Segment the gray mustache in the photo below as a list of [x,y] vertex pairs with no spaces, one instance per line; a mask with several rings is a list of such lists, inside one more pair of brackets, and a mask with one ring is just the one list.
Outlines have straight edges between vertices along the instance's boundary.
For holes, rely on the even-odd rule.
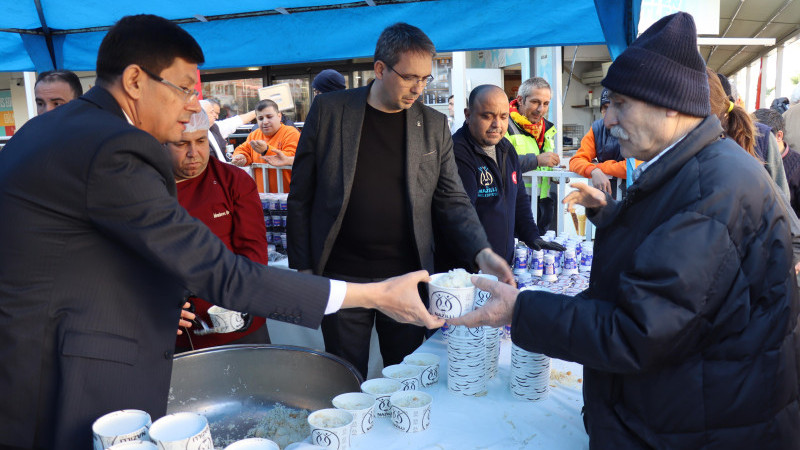
[[614,137],[620,140],[625,140],[625,141],[629,140],[629,136],[627,132],[621,127],[618,125],[609,129],[610,134]]

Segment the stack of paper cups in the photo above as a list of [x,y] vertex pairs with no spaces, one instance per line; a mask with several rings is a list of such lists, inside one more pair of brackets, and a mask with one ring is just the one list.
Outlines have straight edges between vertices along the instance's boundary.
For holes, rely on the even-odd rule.
[[[493,378],[497,374],[500,349],[500,345],[502,329],[488,326],[484,326],[484,331],[485,335],[484,339],[486,351],[485,358],[485,374],[487,380]],[[485,303],[491,299],[491,293],[476,288],[475,309],[482,307]],[[497,277],[492,275],[484,274],[479,274],[478,276],[489,279],[493,281],[497,281]]]
[[480,396],[486,394],[486,375],[485,370],[486,352],[484,327],[469,328],[464,326],[453,326],[448,341],[447,351],[448,357],[448,390],[453,393],[466,396]]
[[512,343],[510,388],[512,395],[516,398],[529,401],[537,401],[545,399],[549,392],[550,358],[545,355],[536,353],[528,352]]

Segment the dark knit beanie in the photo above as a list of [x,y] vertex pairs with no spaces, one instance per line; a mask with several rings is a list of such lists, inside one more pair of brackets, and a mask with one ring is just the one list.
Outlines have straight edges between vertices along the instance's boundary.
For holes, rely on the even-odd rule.
[[346,89],[344,76],[335,70],[331,69],[327,69],[319,73],[314,79],[312,83],[312,88],[324,93]]
[[697,32],[692,16],[682,11],[662,18],[651,26],[617,57],[609,68],[607,75],[601,84],[610,90],[652,104],[697,117],[705,117],[711,114],[710,107],[708,79],[705,70],[706,65],[697,48]]
[[736,100],[732,98],[732,88],[730,83],[727,77],[720,73],[717,73],[717,76],[722,86],[725,93],[730,100],[732,101]]
[[609,90],[605,88],[604,88],[601,93],[600,104],[602,106],[610,103],[610,99]]

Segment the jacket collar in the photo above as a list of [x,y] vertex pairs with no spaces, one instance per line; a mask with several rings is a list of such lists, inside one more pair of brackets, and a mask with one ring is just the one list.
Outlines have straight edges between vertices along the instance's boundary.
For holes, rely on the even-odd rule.
[[657,189],[667,180],[675,175],[688,161],[696,156],[699,152],[722,136],[723,130],[718,118],[710,114],[696,128],[691,131],[666,154],[645,171],[630,188],[628,196],[629,200],[637,194],[649,192]]
[[107,89],[99,86],[94,86],[85,94],[78,99],[84,100],[97,106],[102,109],[107,111],[119,117],[127,122],[125,115],[121,107],[117,101]]

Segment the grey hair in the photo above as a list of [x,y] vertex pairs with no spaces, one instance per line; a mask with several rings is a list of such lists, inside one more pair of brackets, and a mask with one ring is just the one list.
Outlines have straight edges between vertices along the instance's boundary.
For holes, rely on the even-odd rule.
[[189,121],[186,126],[184,133],[186,133],[204,130],[207,131],[210,127],[210,122],[208,117],[204,110],[201,108],[199,112],[192,114]]
[[538,89],[545,88],[551,91],[551,86],[544,78],[540,77],[533,77],[526,80],[521,84],[518,90],[518,95],[523,103],[529,95],[530,95],[534,89]]
[[375,62],[379,60],[392,67],[398,63],[402,54],[408,52],[424,54],[430,54],[431,58],[435,57],[436,51],[435,46],[427,35],[420,29],[406,23],[399,22],[392,25],[383,30],[377,41],[374,57]]

